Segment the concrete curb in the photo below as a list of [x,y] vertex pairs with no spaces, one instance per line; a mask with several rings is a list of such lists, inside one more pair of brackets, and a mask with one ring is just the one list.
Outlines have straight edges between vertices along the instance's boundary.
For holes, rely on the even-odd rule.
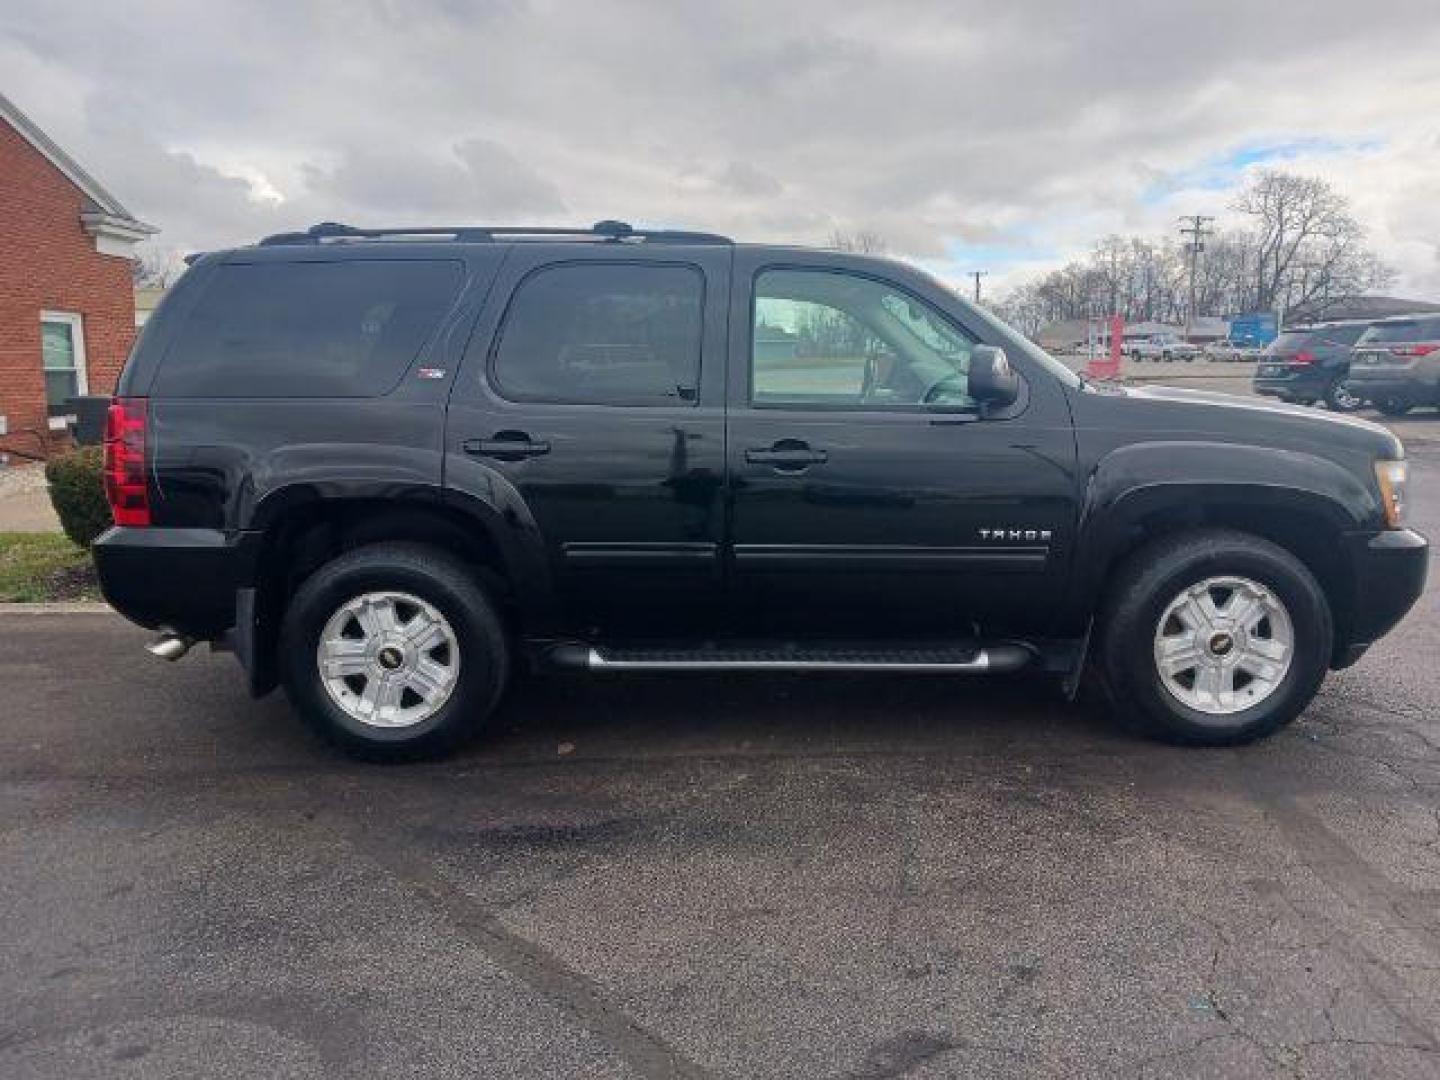
[[0,602],[0,616],[9,615],[72,615],[117,614],[111,606],[102,602],[35,602]]
[[1230,382],[1249,381],[1249,377],[1237,373],[1233,375],[1229,373],[1197,373],[1153,374],[1145,373],[1143,374],[1125,374],[1121,376],[1121,382],[1142,383],[1162,383],[1193,381]]

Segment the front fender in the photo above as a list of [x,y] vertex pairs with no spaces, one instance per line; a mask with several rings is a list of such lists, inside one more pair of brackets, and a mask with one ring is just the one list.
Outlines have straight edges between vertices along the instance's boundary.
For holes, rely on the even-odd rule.
[[1115,560],[1132,546],[1137,533],[1156,518],[1203,521],[1218,508],[1253,515],[1276,515],[1279,519],[1300,514],[1340,535],[1382,525],[1382,512],[1374,493],[1354,474],[1330,460],[1300,451],[1201,441],[1165,441],[1126,445],[1102,457],[1089,475],[1082,504],[1067,618],[1081,624],[1093,613]]

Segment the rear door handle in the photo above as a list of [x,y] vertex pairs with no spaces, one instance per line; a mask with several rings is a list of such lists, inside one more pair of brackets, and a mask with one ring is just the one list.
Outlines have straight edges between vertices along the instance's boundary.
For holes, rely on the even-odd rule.
[[532,440],[527,433],[515,431],[502,431],[488,439],[470,439],[462,443],[462,451],[471,456],[488,457],[508,461],[516,461],[549,453],[551,448],[549,442]]
[[825,463],[828,459],[827,451],[813,449],[806,444],[795,440],[783,440],[768,448],[750,448],[745,451],[745,460],[752,464],[764,464],[781,471],[799,471],[812,465]]

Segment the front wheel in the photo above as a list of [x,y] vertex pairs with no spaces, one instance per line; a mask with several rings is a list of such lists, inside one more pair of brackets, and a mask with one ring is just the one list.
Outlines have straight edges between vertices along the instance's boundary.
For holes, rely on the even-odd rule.
[[499,616],[467,567],[444,552],[421,545],[392,543],[361,547],[332,560],[307,579],[289,604],[281,630],[280,648],[283,683],[293,706],[320,735],[353,755],[371,759],[410,759],[448,752],[478,729],[494,709],[504,689],[509,668],[508,642]]
[[1101,620],[1097,664],[1121,719],[1162,740],[1193,745],[1234,745],[1267,736],[1294,719],[1313,698],[1328,668],[1333,639],[1331,614],[1325,595],[1306,567],[1288,551],[1262,538],[1228,530],[1216,529],[1158,540],[1130,557],[1111,586]]
[[1325,400],[1328,409],[1340,413],[1351,413],[1357,411],[1363,404],[1362,400],[1353,393],[1344,379],[1337,379],[1326,389]]

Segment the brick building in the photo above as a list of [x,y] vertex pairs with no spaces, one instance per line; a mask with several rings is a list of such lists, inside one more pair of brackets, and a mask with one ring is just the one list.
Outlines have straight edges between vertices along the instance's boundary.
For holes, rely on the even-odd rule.
[[110,393],[135,335],[135,307],[130,260],[136,243],[158,230],[137,219],[5,97],[0,94],[0,445],[28,452],[45,449],[57,427],[63,431],[64,400],[79,393]]

